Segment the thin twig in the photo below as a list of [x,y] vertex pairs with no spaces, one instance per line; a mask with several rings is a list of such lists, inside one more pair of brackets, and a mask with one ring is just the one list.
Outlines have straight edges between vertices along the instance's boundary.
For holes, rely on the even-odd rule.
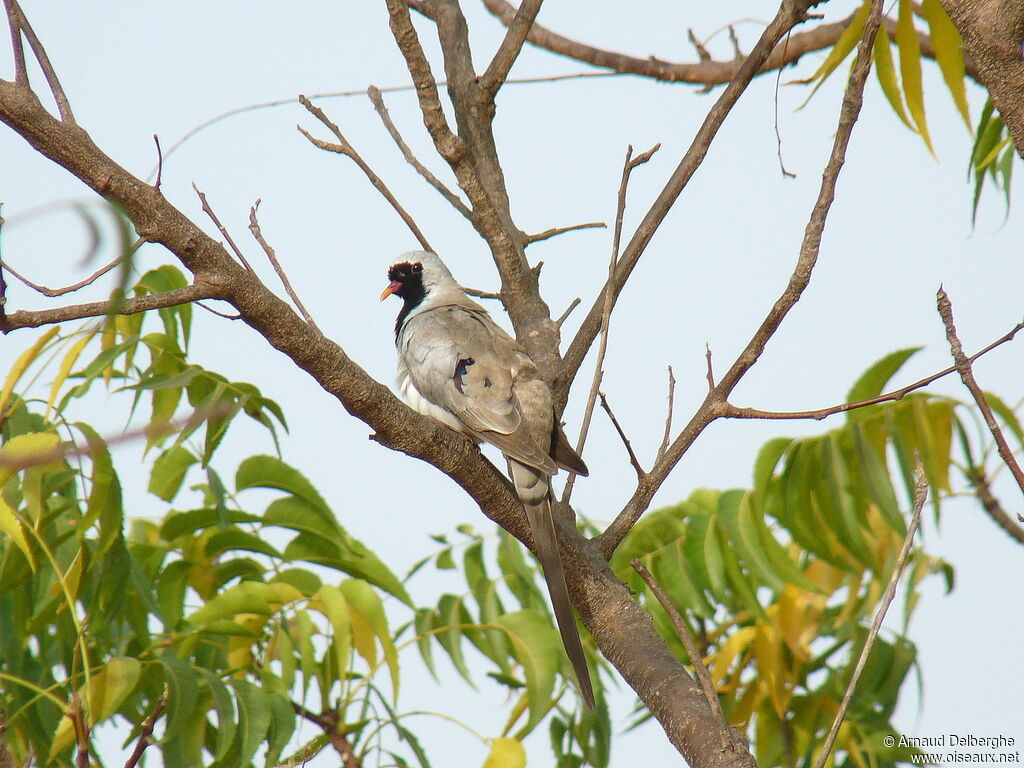
[[576,307],[580,305],[581,301],[580,297],[576,297],[556,320],[555,325],[560,329],[569,316]]
[[928,487],[920,457],[916,457],[914,473],[916,481],[913,515],[887,587],[876,613],[872,624],[831,727],[813,768],[822,768],[828,759],[856,688],[889,606],[894,598],[898,583],[907,561],[920,520],[922,510],[928,494]]
[[155,179],[154,187],[158,190],[160,189],[162,178],[163,156],[158,135],[154,133],[153,135],[158,157],[156,181]]
[[670,364],[668,367],[668,379],[667,412],[663,439],[658,451],[656,460],[660,460],[669,447],[671,436],[671,431],[674,408],[674,391],[676,383],[672,367]]
[[480,79],[481,86],[493,97],[501,87],[519,55],[541,7],[543,0],[523,0],[508,25],[506,33],[495,55]]
[[223,225],[209,204],[205,195],[193,181],[192,185],[201,202],[202,209],[213,222],[229,245],[233,252],[248,272],[255,275],[255,271],[246,259],[236,244],[228,231]]
[[[1020,544],[1024,544],[1024,528],[1015,523],[1008,513],[1004,510],[1001,504],[992,491],[983,467],[977,466],[970,466],[965,471],[966,478],[973,487],[978,498],[983,507],[995,523],[1006,533]],[[1018,514],[1018,520],[1022,516]]]
[[77,125],[68,100],[57,75],[41,42],[35,33],[17,0],[8,0],[18,18],[19,25],[33,53],[50,89],[58,108],[58,113],[62,121],[71,125]]
[[308,324],[319,333],[322,333],[294,290],[285,272],[276,257],[275,251],[266,240],[262,234],[256,213],[261,201],[258,198],[250,210],[249,223],[249,229],[256,240],[264,251],[289,296]]
[[237,313],[226,313],[212,308],[201,301],[195,301],[194,303],[201,308],[215,315],[226,319],[233,320],[241,319],[241,314]]
[[71,719],[76,739],[75,768],[90,768],[89,754],[90,750],[88,724],[80,698],[77,693],[73,695],[70,710],[66,715]]
[[6,321],[7,285],[4,273],[4,264],[2,258],[2,247],[3,243],[2,234],[5,220],[2,214],[3,202],[0,200],[0,328]]
[[[603,290],[604,301],[598,354],[591,386],[589,390],[579,437],[577,441],[576,452],[581,455],[587,438],[596,401],[603,378],[603,365],[607,349],[608,333],[613,302],[612,297],[612,285],[618,262],[623,220],[629,180],[634,168],[650,159],[661,145],[658,144],[634,159],[632,145],[628,145],[623,164],[617,196],[615,225],[607,277]],[[574,486],[575,476],[570,474],[563,492],[562,503],[568,504]],[[642,468],[636,463],[639,472],[643,474]]]
[[294,702],[292,704],[294,710],[298,715],[321,728],[342,760],[342,768],[361,768],[362,762],[356,755],[352,744],[338,728],[338,716],[336,712],[328,710],[321,714],[317,714]]
[[588,222],[586,223],[549,229],[536,234],[527,235],[525,244],[528,245],[538,242],[569,232],[587,229],[600,228],[608,228],[605,222]]
[[[844,96],[832,150],[823,172],[820,190],[808,221],[795,268],[785,289],[741,353],[722,379],[708,395],[670,447],[638,485],[633,495],[609,526],[598,538],[598,547],[606,557],[610,557],[624,537],[646,510],[657,491],[685,453],[706,427],[726,412],[728,396],[746,373],[756,362],[784,319],[799,300],[808,284],[819,253],[822,234],[852,133],[863,102],[863,94],[872,59],[873,42],[880,24],[881,0],[872,0],[871,8]],[[706,120],[694,143],[659,199],[669,196],[673,202],[708,148],[702,141],[710,142],[725,116],[721,114],[712,119],[718,109],[728,111],[732,106],[724,97],[738,85],[735,81],[727,89]],[[748,66],[767,55],[764,47],[775,44],[795,23],[793,7],[784,2],[781,9],[743,65],[738,81],[754,76]],[[633,248],[631,263],[623,265],[617,285],[621,287],[640,254],[630,242],[622,260],[627,261],[627,253]],[[641,249],[654,233],[642,224],[634,238]],[[660,209],[656,202],[645,218],[656,228],[663,215],[656,215]],[[585,347],[586,329],[582,326],[572,346]],[[574,362],[567,351],[566,365],[571,372]],[[690,153],[699,151],[697,158],[690,159]],[[585,324],[591,321],[589,314]]]
[[28,87],[27,67],[20,24],[18,20],[18,15],[15,10],[13,0],[5,0],[5,6],[11,38],[11,43],[15,66],[15,83],[23,87]]
[[643,479],[647,474],[641,465],[632,448],[631,443],[611,409],[604,392],[599,392],[598,394],[602,408],[606,412],[624,445],[627,451],[631,464],[636,472],[639,479]]
[[314,145],[323,150],[343,155],[351,159],[360,169],[370,182],[394,209],[425,250],[433,251],[433,249],[410,215],[397,200],[380,177],[376,174],[348,141],[334,122],[330,120],[322,110],[311,102],[306,96],[300,95],[299,100],[309,113],[315,117],[334,134],[338,141],[337,144],[317,139],[299,125],[295,127]]
[[463,291],[469,295],[482,299],[493,300],[501,300],[501,294],[497,292],[486,291],[469,287],[460,286]]
[[165,292],[134,297],[120,297],[114,300],[99,301],[35,311],[19,310],[0,318],[0,333],[6,333],[23,328],[33,328],[51,324],[107,315],[113,312],[120,315],[130,315],[151,310],[181,305],[203,299],[222,298],[223,291],[212,285],[204,282],[197,282],[185,287]]
[[712,351],[709,343],[706,343],[705,357],[706,359],[706,381],[707,379],[709,393],[713,393],[716,386],[713,366]]
[[[721,407],[721,418],[782,420],[812,419],[820,420],[835,414],[855,410],[879,403],[899,400],[908,394],[922,388],[935,381],[957,371],[955,365],[900,388],[863,400],[831,406],[815,410],[781,412],[734,406],[730,403],[724,403]],[[1017,324],[1007,333],[966,359],[973,362],[997,347],[1014,339],[1017,333],[1024,329],[1024,322]]]
[[383,99],[380,88],[371,85],[366,92],[389,134],[400,150],[407,162],[443,197],[461,214],[472,222],[475,215],[463,201],[416,158],[404,140],[391,119]]
[[[781,133],[779,127],[779,91],[781,83],[782,68],[777,70],[774,87],[773,110],[773,121],[777,147],[777,156],[781,172],[785,178],[796,178],[796,174],[788,171],[785,166],[782,154],[782,142]],[[784,40],[783,49],[784,56],[792,36],[792,32],[788,32]]]
[[689,628],[665,592],[655,580],[652,574],[639,559],[633,559],[631,566],[646,584],[667,614],[691,661],[709,707],[716,718],[728,727],[728,724],[723,713],[714,683]]
[[124,765],[124,768],[135,768],[138,764],[143,754],[150,744],[154,743],[152,736],[156,722],[164,710],[166,703],[165,699],[161,696],[157,701],[152,712],[143,723],[133,751]]
[[707,48],[704,43],[697,38],[692,28],[687,30],[687,36],[689,41],[694,47],[700,61],[705,62],[711,61],[712,57],[710,52]]
[[941,285],[937,293],[937,308],[942,319],[957,371],[976,402],[995,441],[1000,456],[1013,475],[1023,494],[1024,492],[1024,473],[1015,458],[995,417],[983,391],[976,381],[970,362],[966,357],[956,331],[950,299]]
[[[49,298],[57,297],[71,293],[89,285],[121,264],[125,256],[119,255],[115,259],[86,278],[79,282],[65,287],[55,289],[33,283],[16,271],[8,264],[4,263],[3,265],[9,273],[22,283],[38,293]],[[129,255],[145,242],[140,238],[129,250]]]

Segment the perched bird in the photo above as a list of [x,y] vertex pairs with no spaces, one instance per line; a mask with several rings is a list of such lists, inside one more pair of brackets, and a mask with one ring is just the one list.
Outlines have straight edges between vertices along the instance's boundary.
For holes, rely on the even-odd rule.
[[591,708],[594,704],[593,690],[570,603],[557,542],[551,503],[550,478],[560,467],[586,477],[588,468],[570,445],[555,414],[550,389],[540,377],[535,363],[522,347],[490,318],[486,310],[467,296],[438,255],[425,251],[406,252],[388,271],[389,286],[382,292],[381,301],[394,293],[405,301],[394,325],[398,359],[397,386],[412,408],[476,439],[495,445],[505,455],[514,487],[525,508],[563,642],[575,672],[583,698]]

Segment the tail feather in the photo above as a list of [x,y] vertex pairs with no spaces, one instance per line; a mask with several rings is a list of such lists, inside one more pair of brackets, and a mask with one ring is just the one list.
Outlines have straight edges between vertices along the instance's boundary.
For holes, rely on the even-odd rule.
[[546,497],[539,503],[523,503],[534,538],[537,556],[541,564],[564,648],[571,663],[583,698],[589,708],[593,709],[595,705],[593,689],[567,589],[564,571],[560,557],[550,498]]

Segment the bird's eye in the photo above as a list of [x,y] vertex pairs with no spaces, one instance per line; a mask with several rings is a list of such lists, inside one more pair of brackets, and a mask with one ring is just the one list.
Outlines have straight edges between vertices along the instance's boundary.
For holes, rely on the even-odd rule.
[[422,264],[418,263],[411,264],[411,270],[413,274],[420,274],[422,271]]

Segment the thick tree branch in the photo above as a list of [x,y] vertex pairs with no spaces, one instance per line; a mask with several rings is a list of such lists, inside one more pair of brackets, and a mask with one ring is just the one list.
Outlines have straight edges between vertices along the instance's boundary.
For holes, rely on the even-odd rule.
[[497,52],[480,79],[481,87],[493,97],[504,83],[522,48],[540,10],[543,0],[524,0],[507,24],[507,32]]
[[1024,38],[1024,5],[1018,0],[941,0],[943,6],[963,38],[965,52],[972,60],[978,80],[987,88],[1012,137],[1018,152],[1024,157],[1024,56],[1021,51]]

